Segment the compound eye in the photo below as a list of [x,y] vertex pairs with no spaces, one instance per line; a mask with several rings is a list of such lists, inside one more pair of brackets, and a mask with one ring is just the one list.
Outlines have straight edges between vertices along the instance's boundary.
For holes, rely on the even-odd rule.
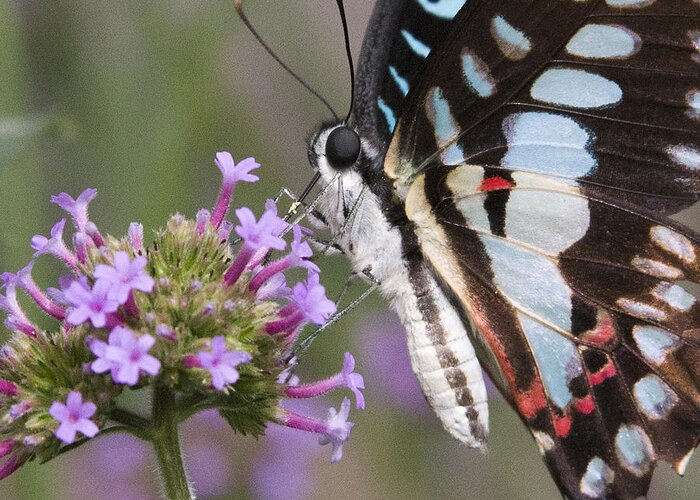
[[341,126],[334,129],[329,135],[326,142],[326,156],[328,161],[333,168],[340,170],[347,168],[353,165],[359,156],[361,148],[360,139],[357,133],[347,126]]

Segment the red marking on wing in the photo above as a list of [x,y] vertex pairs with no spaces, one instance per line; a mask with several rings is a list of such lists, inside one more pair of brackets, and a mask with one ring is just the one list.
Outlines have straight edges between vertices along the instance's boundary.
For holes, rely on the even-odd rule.
[[594,373],[589,374],[589,380],[592,385],[597,385],[603,382],[607,379],[616,375],[617,371],[612,361],[610,361],[598,371]]
[[547,403],[544,391],[540,379],[536,378],[531,385],[529,390],[527,392],[516,395],[516,403],[523,416],[528,420],[534,418],[540,410],[546,407]]
[[503,178],[498,176],[485,178],[477,189],[477,191],[484,191],[486,192],[498,190],[504,190],[511,189],[514,184]]
[[595,328],[586,332],[581,336],[582,340],[601,346],[605,345],[610,341],[616,337],[616,331],[612,319],[609,314],[603,312],[598,315],[598,320]]
[[567,415],[562,417],[553,416],[553,425],[557,436],[564,438],[568,436],[572,425],[571,417]]
[[475,309],[473,313],[473,317],[476,324],[497,358],[519,411],[527,420],[534,418],[539,411],[547,406],[546,396],[542,384],[541,379],[537,375],[533,381],[529,389],[525,392],[518,392],[517,387],[515,370],[508,359],[498,337],[489,326],[488,321],[485,316]]
[[591,395],[589,394],[584,397],[579,399],[576,399],[574,403],[574,408],[578,411],[583,414],[589,414],[595,410],[595,404]]

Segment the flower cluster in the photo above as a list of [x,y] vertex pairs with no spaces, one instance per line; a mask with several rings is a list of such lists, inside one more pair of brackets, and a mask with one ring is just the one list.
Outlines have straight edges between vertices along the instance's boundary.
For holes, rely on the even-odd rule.
[[[214,211],[200,210],[193,221],[176,214],[155,235],[151,245],[145,244],[142,224],[132,223],[124,239],[102,234],[88,216],[88,205],[98,193],[88,188],[75,199],[63,192],[50,200],[69,214],[74,226],[70,245],[66,245],[66,218],[53,225],[49,237],[37,235],[30,242],[35,251],[32,261],[17,273],[0,274],[0,308],[6,312],[5,324],[14,334],[0,354],[0,459],[0,478],[4,478],[30,459],[47,460],[59,454],[65,445],[103,433],[124,430],[149,440],[158,415],[157,394],[167,394],[178,422],[210,407],[218,410],[235,431],[260,435],[270,422],[319,434],[320,442],[333,446],[332,461],[338,461],[353,424],[347,421],[351,402],[344,398],[339,411],[331,410],[328,420],[319,420],[281,409],[283,398],[310,398],[344,386],[355,394],[357,408],[364,408],[362,376],[354,372],[355,359],[347,352],[342,372],[327,379],[304,385],[290,385],[291,352],[302,328],[309,323],[323,325],[336,310],[319,280],[319,268],[310,260],[313,251],[305,239],[310,231],[279,218],[275,203],[269,199],[259,219],[249,208],[236,208],[237,226],[225,220],[236,183],[258,181],[251,172],[260,166],[250,157],[236,164],[229,153],[220,152],[215,161],[224,178]],[[31,276],[36,258],[50,254],[67,266],[69,274],[58,279],[58,287],[42,289]],[[121,408],[119,397],[127,386],[133,390],[152,388],[154,402],[150,419]],[[17,300],[20,290],[54,321],[55,328],[44,329],[30,319]],[[299,267],[307,273],[304,280],[288,287],[284,271]],[[235,252],[228,240],[233,231],[241,243]]]

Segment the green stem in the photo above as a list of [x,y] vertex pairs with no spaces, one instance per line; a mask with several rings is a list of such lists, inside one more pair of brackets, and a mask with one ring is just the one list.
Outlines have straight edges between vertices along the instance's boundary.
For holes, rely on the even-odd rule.
[[174,394],[169,388],[161,383],[156,382],[153,392],[153,429],[152,440],[155,450],[161,475],[165,497],[169,500],[193,500],[195,496],[189,482],[184,465],[180,444],[178,428],[178,419]]

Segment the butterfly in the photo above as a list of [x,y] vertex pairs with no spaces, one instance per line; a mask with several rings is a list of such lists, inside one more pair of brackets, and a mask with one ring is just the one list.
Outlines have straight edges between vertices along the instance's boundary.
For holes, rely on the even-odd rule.
[[529,429],[561,493],[570,498],[635,498],[646,493],[657,460],[668,461],[681,475],[700,438],[700,304],[685,284],[700,282],[700,236],[667,218],[700,198],[700,1],[690,0],[378,0],[359,58],[354,104],[349,119],[321,127],[310,142],[309,158],[325,186],[317,203],[318,212],[357,271],[373,276],[405,325],[412,365],[425,395],[447,431],[469,446],[483,449],[488,435],[488,405],[482,370],[487,372]]

